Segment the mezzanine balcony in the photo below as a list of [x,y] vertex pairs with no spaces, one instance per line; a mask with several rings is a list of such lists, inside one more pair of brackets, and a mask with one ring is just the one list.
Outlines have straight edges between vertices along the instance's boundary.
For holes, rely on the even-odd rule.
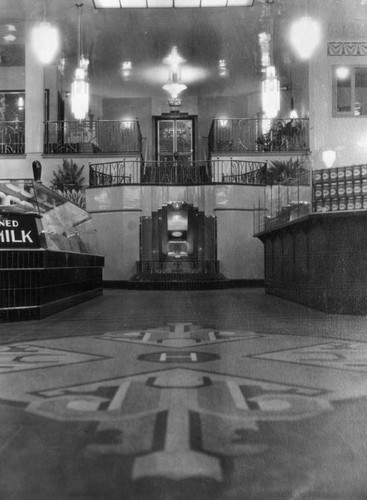
[[247,152],[305,152],[309,150],[309,118],[300,119],[280,118],[273,119],[230,118],[226,119],[213,119],[208,139],[209,145],[209,150],[211,154],[243,154]]
[[83,121],[45,121],[44,153],[49,154],[76,154],[80,153],[93,155],[98,153],[107,154],[115,153],[128,154],[140,154],[142,150],[142,138],[138,120],[123,120],[119,121],[107,120],[87,120]]
[[267,163],[263,161],[223,160],[200,161],[196,162],[164,161],[160,162],[126,159],[120,161],[97,163],[89,163],[89,187],[112,186],[131,184],[156,185],[187,185],[228,184],[257,185],[265,185],[267,181]]

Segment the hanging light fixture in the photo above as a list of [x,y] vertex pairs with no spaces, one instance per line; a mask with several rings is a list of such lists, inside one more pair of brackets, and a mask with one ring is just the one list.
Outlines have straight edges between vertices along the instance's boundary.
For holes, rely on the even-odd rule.
[[38,26],[34,27],[31,33],[31,43],[32,47],[38,58],[42,64],[47,64],[51,63],[55,56],[59,48],[59,37],[58,30],[46,21],[46,0],[44,2],[43,20]]
[[265,77],[262,83],[262,107],[265,117],[269,119],[277,117],[280,107],[280,82],[276,75],[276,70],[273,64],[273,19],[271,13],[270,18],[270,35],[267,39],[269,46],[269,60],[270,64],[265,68]]
[[276,75],[275,66],[268,66],[266,69],[266,76],[262,83],[262,106],[264,114],[268,118],[275,118],[279,112],[280,106],[280,84],[279,80]]
[[178,54],[177,47],[173,47],[172,51],[167,58],[165,58],[163,62],[170,65],[169,78],[169,83],[164,85],[163,88],[166,91],[171,95],[170,106],[172,102],[174,106],[181,105],[181,101],[178,95],[188,87],[184,84],[180,83],[181,73],[181,69],[180,64],[186,61]]
[[78,11],[78,66],[75,72],[75,77],[71,87],[71,107],[74,117],[79,120],[83,120],[88,112],[89,108],[89,84],[87,80],[87,73],[89,62],[88,58],[85,58],[82,52],[82,40],[81,17],[81,9],[84,4],[76,4]]
[[307,15],[302,17],[293,23],[290,29],[290,40],[298,56],[302,59],[309,59],[312,55],[320,42],[321,32],[319,23]]

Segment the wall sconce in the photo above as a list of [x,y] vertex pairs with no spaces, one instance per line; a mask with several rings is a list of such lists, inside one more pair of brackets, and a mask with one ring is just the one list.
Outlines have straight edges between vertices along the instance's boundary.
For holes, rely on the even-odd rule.
[[322,156],[322,160],[327,168],[331,168],[335,161],[336,157],[336,152],[333,150],[326,150],[328,151],[323,151]]

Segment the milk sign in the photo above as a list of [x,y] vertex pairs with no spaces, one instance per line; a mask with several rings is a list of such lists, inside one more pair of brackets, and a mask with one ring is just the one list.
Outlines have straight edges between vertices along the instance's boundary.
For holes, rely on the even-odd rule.
[[36,216],[33,214],[5,214],[0,216],[0,248],[40,248],[40,240],[36,220]]

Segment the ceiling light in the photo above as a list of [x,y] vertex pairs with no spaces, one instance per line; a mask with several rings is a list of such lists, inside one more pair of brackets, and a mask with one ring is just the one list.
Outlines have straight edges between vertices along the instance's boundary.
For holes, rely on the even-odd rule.
[[201,0],[175,0],[175,7],[178,8],[183,8],[196,7],[194,8],[200,7]]
[[6,26],[9,32],[10,31],[16,31],[16,27],[15,26],[11,24],[7,24]]
[[58,32],[56,28],[51,26],[49,22],[43,21],[38,26],[34,27],[31,36],[32,44],[33,48],[39,59],[41,63],[45,64],[49,64],[54,58],[59,47],[59,37]]
[[94,2],[95,8],[120,8],[120,1],[118,0],[93,0]]
[[228,0],[227,6],[252,6],[254,2],[254,0]]
[[129,70],[132,68],[132,64],[131,61],[124,61],[122,64],[122,69],[125,70]]
[[276,76],[275,67],[273,66],[268,66],[266,69],[266,77],[262,84],[262,106],[264,114],[268,118],[275,118],[279,112],[280,106],[280,84],[279,80]]
[[172,7],[173,4],[172,0],[147,0],[148,7],[151,8],[168,8]]
[[201,0],[201,7],[225,7],[227,3],[227,0]]
[[309,59],[320,42],[321,35],[320,24],[309,16],[304,16],[292,24],[290,31],[290,40],[296,52],[301,59]]
[[4,35],[3,38],[6,42],[11,42],[16,40],[16,36],[15,36],[11,34],[6,34],[8,35]]
[[89,63],[89,60],[85,58],[82,53],[81,18],[81,8],[83,4],[76,4],[78,11],[78,22],[79,26],[78,35],[78,66],[75,72],[75,78],[71,87],[71,106],[74,117],[79,120],[84,120],[89,109],[89,84],[87,80],[87,71]]

